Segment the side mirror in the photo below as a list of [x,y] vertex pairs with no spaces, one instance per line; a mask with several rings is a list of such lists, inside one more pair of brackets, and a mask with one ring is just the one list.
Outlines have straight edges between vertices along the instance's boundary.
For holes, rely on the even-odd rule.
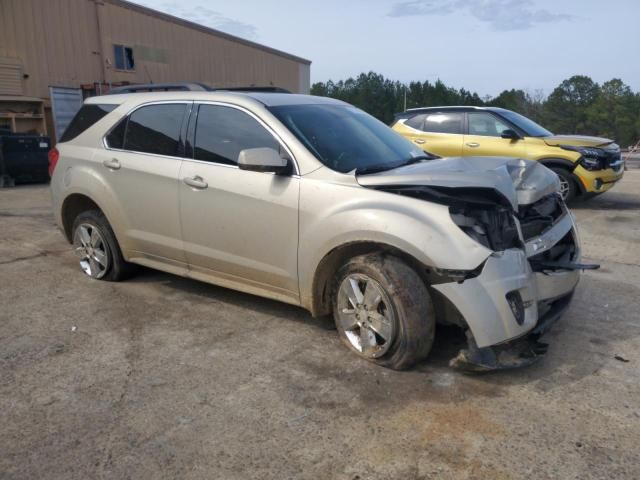
[[501,137],[506,139],[517,140],[521,139],[522,138],[515,130],[511,129],[506,129],[501,132]]
[[271,148],[263,147],[259,148],[244,149],[240,153],[238,159],[238,165],[239,169],[244,170],[260,172],[269,172],[278,175],[289,175],[292,171],[292,164],[290,159],[282,157],[279,152]]

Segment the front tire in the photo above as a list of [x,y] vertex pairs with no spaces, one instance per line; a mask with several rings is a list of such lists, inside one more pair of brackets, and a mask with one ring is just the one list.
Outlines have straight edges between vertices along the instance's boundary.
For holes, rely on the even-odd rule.
[[91,210],[80,213],[74,221],[72,229],[72,239],[74,251],[80,261],[80,266],[85,274],[95,279],[110,281],[120,281],[130,276],[135,270],[133,265],[125,261],[118,243],[112,229],[103,213],[98,210]]
[[565,203],[569,203],[575,199],[578,193],[578,187],[574,178],[569,171],[565,170],[566,169],[555,167],[557,168],[551,168],[556,174],[560,181],[560,193]]
[[435,318],[433,304],[425,284],[416,272],[398,257],[382,254],[368,254],[353,258],[339,270],[333,300],[333,313],[337,329],[342,340],[349,348],[361,357],[383,366],[397,370],[407,369],[427,357],[432,347],[435,331]]

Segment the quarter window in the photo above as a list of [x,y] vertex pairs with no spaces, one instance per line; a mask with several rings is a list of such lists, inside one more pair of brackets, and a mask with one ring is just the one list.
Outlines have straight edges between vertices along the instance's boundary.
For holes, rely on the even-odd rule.
[[[185,104],[162,104],[160,105],[151,105],[139,108],[130,115],[127,125],[123,149],[131,151],[171,156],[179,156],[180,133],[186,106]],[[121,126],[117,126],[111,133],[112,135]],[[114,142],[118,141],[115,135]]]
[[110,112],[115,109],[118,105],[110,104],[84,104],[76,114],[61,137],[59,142],[66,142],[75,138],[100,120]]
[[500,137],[503,131],[512,128],[505,123],[499,120],[497,117],[490,113],[484,112],[472,112],[468,114],[469,130],[469,135],[490,136]]
[[459,134],[463,134],[463,113],[455,112],[437,112],[426,115],[423,130],[426,132],[438,133]]
[[133,48],[120,45],[114,45],[114,58],[115,68],[119,70],[135,70],[135,65],[133,53]]
[[267,147],[280,151],[280,146],[276,139],[256,120],[249,115],[237,109],[223,106],[201,105],[199,109],[195,134],[195,144],[194,159],[231,165],[237,165],[239,153],[245,149]]

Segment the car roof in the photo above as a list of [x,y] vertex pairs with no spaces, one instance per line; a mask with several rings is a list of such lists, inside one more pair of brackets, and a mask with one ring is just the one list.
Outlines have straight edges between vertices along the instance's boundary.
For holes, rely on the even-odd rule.
[[91,97],[84,101],[88,104],[138,104],[162,101],[218,101],[244,104],[256,102],[265,106],[324,104],[347,105],[342,101],[326,97],[299,94],[281,93],[215,90],[217,91],[168,91],[130,93],[116,94]]

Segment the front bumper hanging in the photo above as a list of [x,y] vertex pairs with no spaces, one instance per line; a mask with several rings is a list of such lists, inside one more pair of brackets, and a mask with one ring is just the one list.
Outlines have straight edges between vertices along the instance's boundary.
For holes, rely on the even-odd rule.
[[505,370],[529,366],[541,359],[547,351],[549,345],[539,340],[563,314],[569,306],[573,292],[550,303],[546,312],[539,320],[535,328],[526,335],[522,337],[500,345],[479,348],[476,343],[470,330],[467,330],[467,336],[468,348],[461,350],[457,356],[449,361],[449,365],[454,368],[469,372],[484,372],[498,370]]
[[483,371],[516,368],[533,364],[546,352],[547,348],[539,339],[564,312],[568,307],[579,279],[579,270],[592,269],[600,267],[580,263],[580,248],[575,224],[572,215],[562,204],[561,213],[549,228],[527,239],[524,249],[510,249],[492,254],[485,262],[479,275],[460,281],[437,284],[432,286],[447,298],[464,319],[467,327],[468,347],[464,349],[450,362],[451,366],[469,371]]

